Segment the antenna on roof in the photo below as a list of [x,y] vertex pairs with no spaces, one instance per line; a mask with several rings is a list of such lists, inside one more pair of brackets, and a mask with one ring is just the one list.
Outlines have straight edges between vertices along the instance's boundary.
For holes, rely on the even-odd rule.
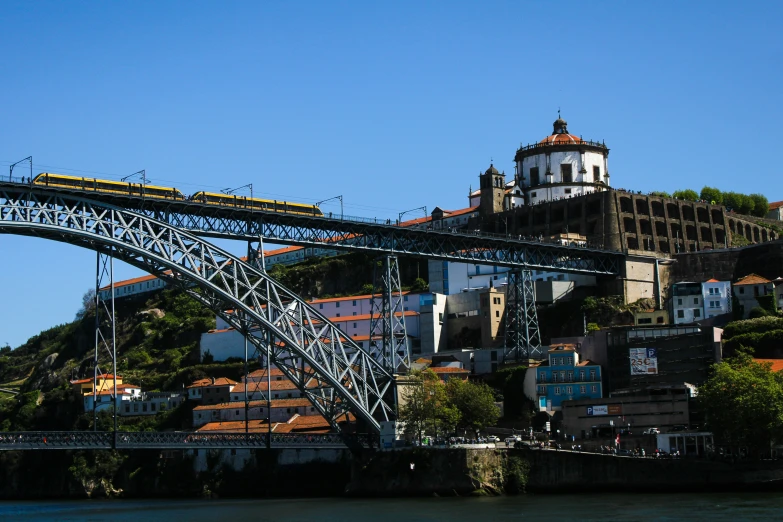
[[558,107],[558,119],[562,118],[561,117],[561,114],[560,107]]

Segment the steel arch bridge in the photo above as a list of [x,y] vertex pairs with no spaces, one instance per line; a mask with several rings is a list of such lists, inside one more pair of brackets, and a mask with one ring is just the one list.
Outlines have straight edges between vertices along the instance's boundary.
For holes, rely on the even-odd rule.
[[68,243],[113,256],[174,284],[211,309],[244,335],[262,353],[268,353],[271,361],[290,379],[337,431],[343,430],[338,422],[351,413],[373,432],[380,432],[380,422],[396,419],[396,386],[394,378],[372,354],[361,348],[326,318],[300,298],[264,273],[225,251],[196,236],[161,221],[108,204],[70,194],[36,190],[17,185],[16,189],[0,186],[0,233],[30,236]]

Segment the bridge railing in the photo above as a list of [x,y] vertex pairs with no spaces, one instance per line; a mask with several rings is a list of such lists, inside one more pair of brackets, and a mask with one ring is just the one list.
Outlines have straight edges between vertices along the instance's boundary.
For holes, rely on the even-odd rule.
[[0,450],[17,449],[21,450],[40,449],[108,449],[112,448],[113,433],[105,432],[95,432],[51,431],[49,432],[0,432]]
[[[117,432],[116,449],[186,449],[257,448],[262,449],[267,447],[268,433],[222,432],[209,433],[188,432]],[[0,432],[0,450],[85,449],[110,449],[115,448],[114,432],[74,431],[50,431],[48,432]],[[280,434],[271,433],[271,448],[344,448],[349,445],[369,448],[377,445],[375,436],[367,434],[343,435],[337,433],[315,434],[284,433]]]

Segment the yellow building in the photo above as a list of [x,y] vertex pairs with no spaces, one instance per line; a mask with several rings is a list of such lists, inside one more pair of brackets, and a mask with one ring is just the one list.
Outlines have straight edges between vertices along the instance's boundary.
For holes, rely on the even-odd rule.
[[[78,396],[93,394],[93,382],[95,382],[96,394],[105,391],[113,390],[114,384],[115,376],[111,374],[101,374],[93,379],[92,377],[84,379],[76,380],[70,382],[73,390]],[[117,386],[122,384],[122,376],[116,376]]]
[[664,310],[648,309],[634,311],[634,324],[638,326],[649,325],[654,325],[669,324],[669,316],[668,311]]

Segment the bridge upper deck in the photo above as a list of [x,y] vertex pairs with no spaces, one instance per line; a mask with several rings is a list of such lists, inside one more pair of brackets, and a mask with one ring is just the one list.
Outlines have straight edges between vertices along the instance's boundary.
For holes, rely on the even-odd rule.
[[171,200],[102,192],[47,188],[10,180],[0,181],[0,190],[8,192],[20,191],[47,194],[64,193],[118,206],[159,220],[176,227],[202,236],[232,239],[256,240],[260,237],[275,243],[347,250],[357,250],[423,257],[435,260],[454,261],[519,268],[602,275],[620,275],[623,253],[589,248],[576,247],[477,232],[430,230],[401,227],[389,222],[365,218],[314,216],[206,204],[193,201]]

